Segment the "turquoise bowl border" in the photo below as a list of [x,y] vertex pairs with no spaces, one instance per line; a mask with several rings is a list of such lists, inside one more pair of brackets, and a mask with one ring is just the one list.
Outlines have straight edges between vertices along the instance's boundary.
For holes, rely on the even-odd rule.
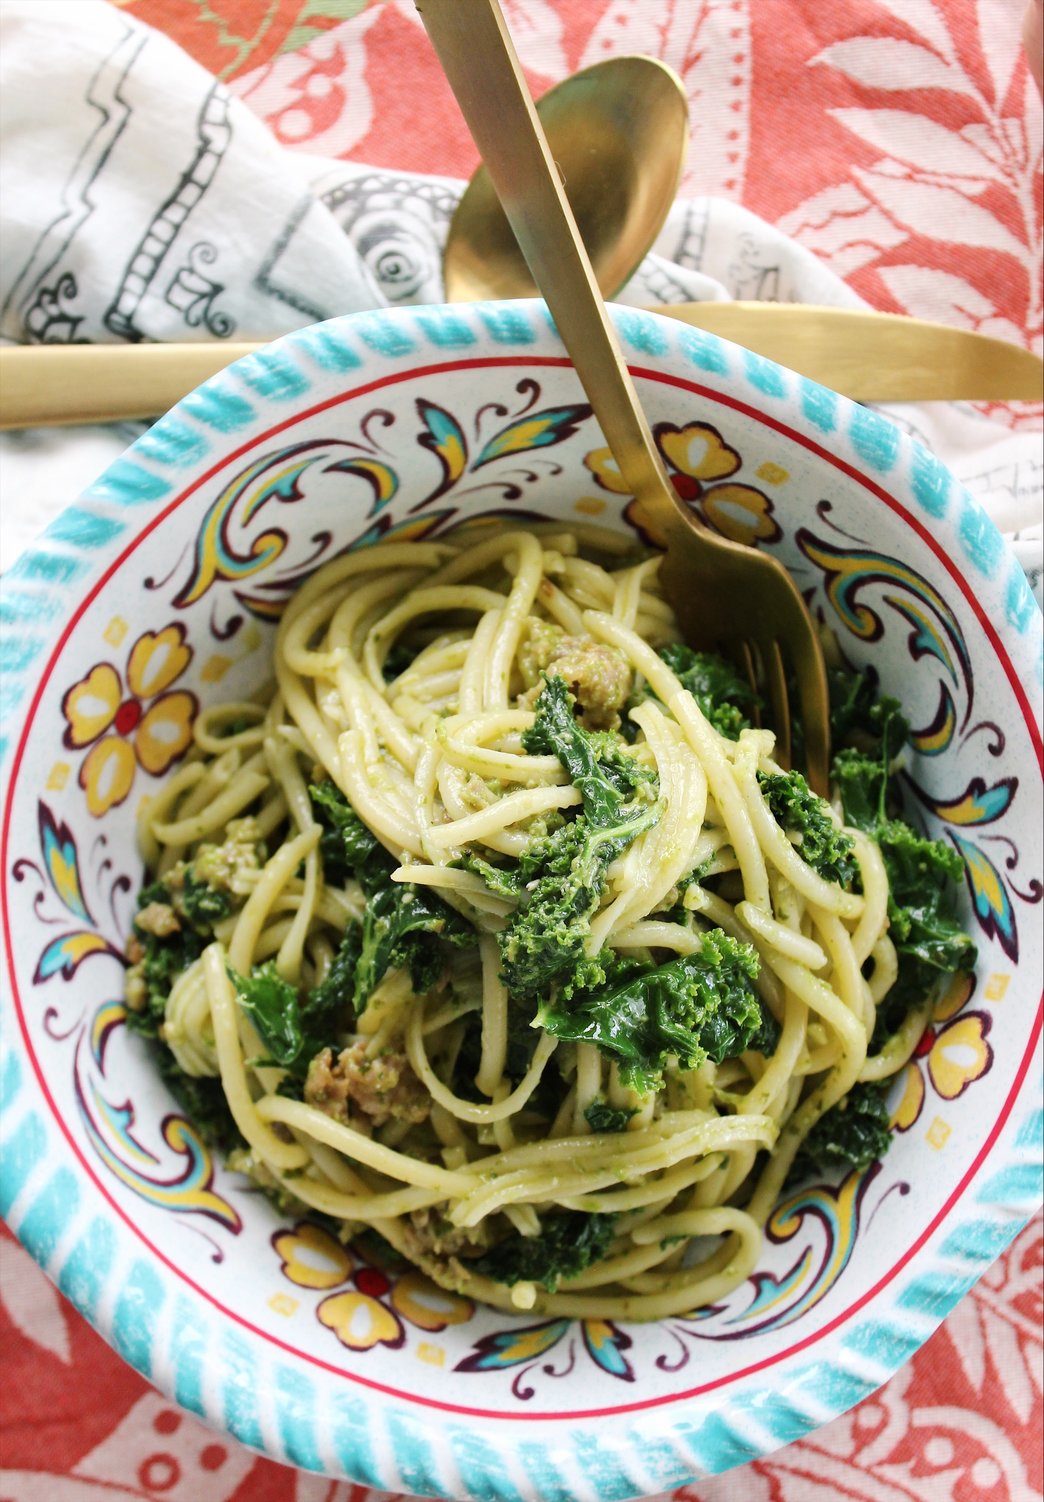
[[[128,1362],[185,1408],[277,1460],[380,1487],[446,1498],[610,1502],[665,1491],[763,1455],[840,1414],[883,1383],[906,1362],[1040,1204],[1042,1113],[1037,1063],[976,1181],[917,1255],[838,1332],[823,1338],[787,1369],[785,1383],[753,1376],[713,1408],[673,1404],[634,1413],[606,1428],[587,1420],[524,1424],[431,1417],[423,1407],[377,1392],[346,1391],[254,1335],[238,1330],[151,1257],[80,1173],[26,1065],[6,994],[0,1043],[0,1211],[58,1287]],[[548,337],[549,319],[540,302],[400,310],[357,315],[294,333],[214,377],[158,422],[47,530],[6,576],[0,610],[0,766],[10,772],[12,748],[44,659],[60,636],[70,605],[177,491],[191,468],[219,458],[247,436],[261,406],[293,416],[321,375],[351,376],[374,354],[405,369],[463,353],[480,340],[521,355]],[[703,332],[629,309],[613,310],[629,358],[670,357],[690,379],[709,373],[770,412],[797,413],[827,443],[845,438],[868,473],[901,490],[926,525],[951,537],[955,553],[1025,674],[1023,686],[1040,721],[1041,620],[1020,566],[980,507],[934,459],[879,415]]]

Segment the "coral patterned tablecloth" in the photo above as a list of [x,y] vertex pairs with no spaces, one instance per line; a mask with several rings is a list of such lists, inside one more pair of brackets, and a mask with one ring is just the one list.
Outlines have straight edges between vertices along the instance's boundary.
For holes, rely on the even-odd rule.
[[[1041,107],[1020,49],[1022,0],[855,0],[816,6],[797,0],[503,0],[533,90],[615,52],[653,52],[677,68],[689,91],[694,133],[683,191],[736,200],[792,237],[875,306],[951,322],[1041,349]],[[1042,1496],[1042,1220],[1034,1220],[903,1372],[852,1412],[776,1455],[676,1494],[687,1502],[1025,1502]],[[0,1227],[0,1348],[3,1362],[1,1502],[113,1502],[131,1498],[185,1502],[379,1502],[378,1494],[290,1470],[252,1455],[172,1408],[101,1341]],[[252,108],[287,148],[397,171],[468,176],[476,154],[414,16],[412,0],[121,0],[125,12],[167,33]],[[1040,429],[1040,408],[992,410],[1014,429]],[[771,289],[743,285],[759,268],[736,264],[733,295],[771,296]]]

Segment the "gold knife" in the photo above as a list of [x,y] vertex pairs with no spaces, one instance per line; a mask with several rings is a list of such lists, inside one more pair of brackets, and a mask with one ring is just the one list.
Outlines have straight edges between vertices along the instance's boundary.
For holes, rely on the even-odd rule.
[[[652,310],[719,335],[859,401],[919,401],[952,400],[997,401],[1044,399],[1044,362],[1032,352],[997,339],[927,321],[876,311],[755,302],[705,302],[668,305]],[[262,347],[257,343],[202,343],[182,344],[0,346],[0,428],[59,425],[151,417],[165,411],[188,392],[233,361]]]

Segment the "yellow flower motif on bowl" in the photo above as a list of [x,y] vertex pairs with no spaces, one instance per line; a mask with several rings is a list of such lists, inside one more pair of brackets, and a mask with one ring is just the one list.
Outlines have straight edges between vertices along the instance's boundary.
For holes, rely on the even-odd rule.
[[[741,468],[742,458],[710,424],[695,422],[680,427],[666,422],[655,425],[654,439],[680,497],[695,508],[707,524],[722,535],[745,544],[775,540],[782,534],[773,517],[773,503],[761,490],[729,479]],[[630,492],[608,447],[589,452],[584,461],[599,485],[613,493],[626,495]]]
[[[925,1061],[928,1081],[936,1094],[945,1100],[954,1100],[988,1071],[992,1064],[993,1052],[987,1038],[991,1025],[990,1015],[975,1011],[952,1017],[941,1027],[928,1027],[916,1054]],[[902,1093],[892,1113],[892,1124],[900,1133],[909,1130],[921,1116],[927,1092],[924,1074],[916,1061],[910,1061],[901,1075]]]
[[197,708],[195,694],[172,687],[191,662],[192,649],[186,645],[184,626],[174,623],[155,633],[146,631],[132,644],[123,678],[111,663],[100,662],[66,692],[61,708],[66,722],[64,745],[72,750],[90,747],[79,769],[79,784],[85,790],[89,813],[99,817],[125,800],[132,788],[137,766],[152,776],[162,776],[188,749],[192,741],[192,725]]
[[380,1343],[396,1349],[405,1341],[405,1330],[399,1318],[377,1298],[360,1292],[350,1290],[327,1297],[318,1307],[317,1316],[321,1323],[334,1331],[341,1343],[350,1349],[358,1351],[369,1350]]
[[273,1246],[281,1260],[281,1269],[285,1276],[298,1287],[316,1290],[329,1290],[346,1281],[351,1271],[351,1258],[342,1244],[322,1229],[308,1222],[301,1222],[292,1230],[277,1233],[272,1239]]
[[954,1100],[986,1072],[992,1061],[992,1050],[986,1039],[990,1020],[977,1013],[970,1013],[957,1018],[940,1031],[928,1055],[928,1072],[935,1090],[945,1100]]
[[470,1319],[475,1311],[471,1300],[437,1286],[421,1272],[412,1268],[398,1275],[388,1269],[362,1262],[325,1230],[309,1222],[303,1221],[271,1238],[285,1277],[299,1287],[328,1293],[315,1310],[320,1323],[334,1332],[341,1343],[353,1351],[365,1351],[381,1344],[393,1349],[403,1345],[407,1333],[404,1321],[424,1332],[435,1333]]

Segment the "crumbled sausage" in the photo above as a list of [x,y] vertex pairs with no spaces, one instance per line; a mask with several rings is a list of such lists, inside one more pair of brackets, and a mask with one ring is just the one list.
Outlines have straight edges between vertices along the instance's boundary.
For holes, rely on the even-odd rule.
[[181,931],[181,924],[177,914],[171,905],[163,902],[154,901],[147,904],[135,915],[134,924],[139,931],[162,938]]
[[620,712],[626,705],[632,688],[633,674],[627,660],[616,647],[594,641],[590,636],[563,635],[560,629],[542,621],[534,621],[531,625],[519,653],[519,666],[528,688],[519,701],[525,708],[534,705],[543,687],[542,673],[552,674],[564,680],[583,711],[583,722],[588,729],[617,729],[620,723]]
[[584,712],[584,719],[589,728],[617,728],[620,722],[619,712],[626,704],[632,688],[632,671],[622,653],[616,648],[585,637],[563,637],[551,657],[548,666],[553,673],[563,678]]
[[371,1057],[367,1056],[365,1039],[340,1051],[335,1063],[331,1048],[323,1049],[310,1063],[304,1091],[305,1100],[336,1120],[347,1124],[353,1111],[367,1117],[371,1125],[380,1126],[392,1118],[416,1124],[424,1120],[430,1111],[430,1097],[402,1053],[390,1052]]

